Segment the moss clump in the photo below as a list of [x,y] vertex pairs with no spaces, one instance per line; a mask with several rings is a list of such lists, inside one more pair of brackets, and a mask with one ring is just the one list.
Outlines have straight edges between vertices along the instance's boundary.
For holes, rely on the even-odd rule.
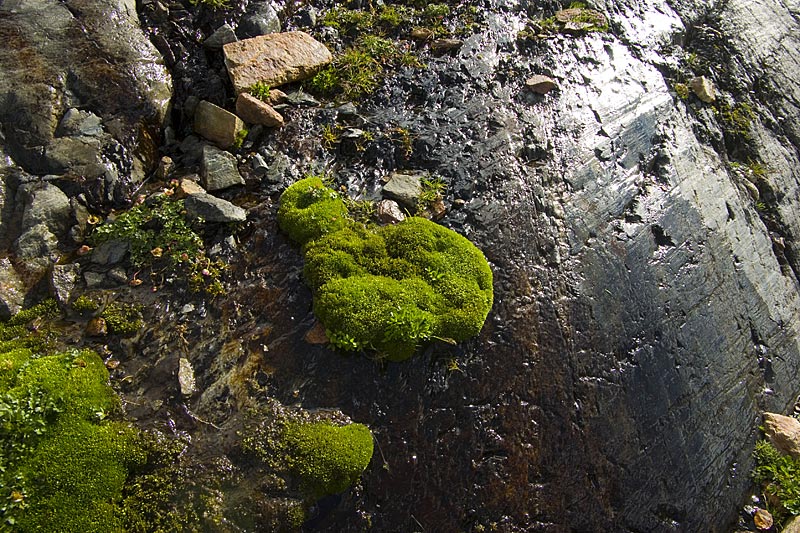
[[79,313],[84,313],[88,314],[93,313],[100,308],[100,303],[94,299],[86,295],[80,295],[71,305],[72,309]]
[[345,350],[373,349],[395,361],[410,357],[419,345],[432,338],[462,341],[478,334],[492,305],[492,273],[484,256],[470,241],[448,229],[422,218],[410,217],[400,224],[378,228],[369,228],[349,217],[345,203],[338,194],[324,186],[320,178],[307,178],[289,187],[282,196],[279,217],[280,227],[304,248],[306,261],[304,275],[314,294],[314,311],[327,330],[333,345]]
[[104,310],[100,316],[105,320],[109,333],[127,336],[135,333],[142,328],[144,323],[141,311],[142,306],[137,304],[124,304],[117,302],[111,302]]
[[291,422],[286,425],[283,437],[288,451],[288,466],[293,473],[300,478],[301,487],[308,496],[315,499],[342,492],[355,483],[370,462],[373,452],[373,438],[369,429],[361,424],[351,424],[339,427],[329,422],[303,423]]
[[129,469],[144,462],[146,456],[138,443],[138,432],[121,423],[107,420],[109,414],[118,410],[120,402],[108,384],[108,373],[100,357],[90,350],[47,353],[26,327],[45,317],[52,318],[54,304],[44,304],[18,314],[0,327],[0,409],[0,518],[2,530],[30,531],[99,532],[124,530],[119,518],[119,504]]
[[756,465],[752,473],[753,481],[760,486],[768,502],[777,502],[777,505],[772,505],[770,510],[779,524],[789,516],[800,515],[800,461],[777,451],[768,441],[763,440],[756,443],[754,454]]
[[112,240],[123,240],[129,244],[131,263],[137,267],[149,267],[155,270],[169,269],[184,272],[187,276],[190,288],[195,291],[203,291],[211,295],[219,294],[223,290],[219,277],[225,265],[217,260],[212,260],[206,256],[203,240],[191,227],[185,217],[183,200],[177,200],[172,197],[173,192],[170,188],[167,193],[154,198],[150,201],[136,206],[96,228],[91,236],[91,240],[95,245]]

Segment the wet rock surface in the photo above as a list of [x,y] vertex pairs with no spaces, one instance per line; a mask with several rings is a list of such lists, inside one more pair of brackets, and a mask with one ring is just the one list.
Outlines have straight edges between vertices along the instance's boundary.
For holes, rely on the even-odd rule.
[[[224,199],[248,207],[248,220],[237,232],[211,224],[204,235],[229,265],[225,294],[202,299],[155,277],[120,291],[120,297],[144,303],[146,326],[130,338],[100,339],[117,361],[112,377],[137,423],[193,440],[185,459],[205,475],[189,478],[195,485],[227,483],[229,502],[251,502],[254,474],[237,451],[236,437],[246,426],[242,412],[277,409],[273,402],[314,411],[334,410],[373,428],[379,448],[359,487],[316,507],[307,529],[319,531],[657,531],[729,529],[749,488],[750,456],[763,409],[781,413],[795,401],[800,371],[797,258],[800,124],[797,21],[783,3],[732,1],[712,8],[690,2],[631,2],[623,0],[597,5],[590,25],[609,22],[612,32],[588,31],[578,12],[556,14],[561,5],[481,2],[481,26],[455,46],[425,57],[426,69],[399,69],[375,93],[341,114],[330,104],[286,107],[287,125],[251,139],[253,170]],[[470,238],[486,253],[495,273],[495,305],[480,337],[456,347],[436,343],[403,364],[380,363],[363,357],[344,357],[320,343],[308,289],[301,283],[302,255],[279,231],[275,220],[279,192],[306,172],[329,169],[337,186],[360,198],[379,199],[383,179],[393,172],[419,168],[445,180],[443,224]],[[164,149],[195,172],[201,156],[191,157],[189,98],[206,99],[231,110],[238,89],[228,85],[222,52],[202,52],[202,41],[227,21],[234,28],[246,5],[226,11],[171,9],[166,18],[150,4],[142,5],[142,21],[177,79],[173,118],[179,143]],[[92,146],[93,118],[37,117],[54,130],[61,122],[76,143]],[[714,80],[716,102],[674,97],[673,87],[701,75]],[[572,31],[518,36],[530,21],[549,17]],[[542,95],[526,88],[526,80],[542,71],[558,80],[558,90]],[[325,144],[322,128],[336,125],[371,132]],[[283,9],[283,29],[315,31],[301,24],[315,17]],[[45,222],[34,226],[50,263],[56,238]],[[104,272],[83,271],[86,285],[101,287],[110,280]],[[251,511],[269,524],[269,496]],[[95,317],[90,334],[107,335]],[[190,363],[196,387],[190,387],[185,363]]]

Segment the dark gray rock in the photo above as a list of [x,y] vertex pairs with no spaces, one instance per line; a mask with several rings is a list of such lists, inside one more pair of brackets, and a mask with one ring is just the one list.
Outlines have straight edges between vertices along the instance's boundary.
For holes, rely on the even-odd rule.
[[20,311],[23,307],[26,294],[26,287],[24,282],[16,271],[8,258],[0,258],[0,320],[5,320]]
[[271,2],[251,2],[239,23],[236,33],[240,39],[249,38],[272,33],[277,33],[281,31],[281,26],[279,18],[275,8]]
[[[156,50],[139,28],[134,3],[120,0],[10,0],[0,4],[0,35],[4,44],[0,52],[0,122],[5,137],[4,150],[17,164],[32,174],[64,174],[72,171],[104,189],[108,166],[125,179],[110,183],[116,189],[89,199],[101,203],[125,197],[129,182],[140,180],[155,161],[155,143],[171,97],[171,81]],[[102,133],[96,117],[103,118],[108,133]],[[79,135],[81,140],[55,135]],[[75,107],[83,112],[66,111]]]
[[245,181],[239,172],[236,157],[228,152],[209,145],[205,145],[202,152],[201,175],[203,187],[208,191],[215,191],[220,190],[237,185],[244,185]]
[[90,258],[93,263],[101,265],[110,265],[118,263],[124,260],[129,248],[129,243],[123,240],[113,239],[100,244],[93,249]]
[[80,280],[80,265],[73,263],[62,265],[54,265],[50,274],[50,292],[59,304],[65,306],[72,300],[76,287]]
[[26,185],[19,188],[17,194],[17,203],[24,205],[21,223],[21,232],[25,232],[38,224],[43,224],[53,233],[57,236],[63,235],[72,223],[72,209],[69,198],[56,186],[49,183]]
[[421,180],[421,175],[417,174],[397,173],[393,173],[383,188],[382,193],[384,197],[394,200],[403,206],[409,209],[415,209],[420,195],[422,191]]
[[87,288],[90,289],[95,289],[104,287],[106,282],[106,278],[104,274],[96,272],[88,271],[83,273],[83,277]]
[[204,46],[213,50],[221,50],[223,46],[228,43],[237,41],[238,39],[233,29],[227,22],[221,26],[210,35],[203,43]]
[[246,211],[243,209],[225,200],[206,193],[193,194],[186,198],[185,205],[188,216],[195,219],[202,219],[209,222],[242,222],[246,220]]

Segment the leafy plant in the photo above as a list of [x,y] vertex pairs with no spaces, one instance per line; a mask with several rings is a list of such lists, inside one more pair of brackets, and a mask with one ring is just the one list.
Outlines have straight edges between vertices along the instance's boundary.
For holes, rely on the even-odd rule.
[[767,501],[779,501],[778,507],[770,509],[778,522],[788,515],[800,515],[800,461],[789,456],[781,454],[767,440],[762,440],[756,443],[754,454],[756,465],[752,473],[753,480],[760,486],[764,493]]
[[128,243],[130,252],[130,262],[137,267],[148,267],[155,270],[161,267],[182,272],[187,276],[190,288],[194,291],[203,291],[210,295],[219,294],[222,290],[220,278],[225,266],[222,262],[207,257],[204,248],[203,240],[191,227],[185,217],[183,201],[172,198],[171,194],[164,194],[153,199],[149,202],[137,205],[95,229],[90,238],[95,245],[112,240],[122,240]]
[[418,198],[418,211],[422,211],[442,198],[442,193],[446,186],[443,180],[437,176],[438,177],[424,178],[421,181],[422,190]]
[[270,85],[263,81],[260,81],[255,83],[249,87],[248,92],[253,96],[267,103],[270,99]]

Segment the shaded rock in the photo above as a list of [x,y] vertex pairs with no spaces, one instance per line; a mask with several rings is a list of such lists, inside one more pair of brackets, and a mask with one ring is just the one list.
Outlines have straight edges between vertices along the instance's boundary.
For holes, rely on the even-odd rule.
[[394,224],[403,221],[406,217],[396,201],[387,199],[379,201],[376,207],[376,211],[379,221],[384,224]]
[[43,222],[32,227],[25,230],[19,238],[15,241],[14,246],[15,253],[18,258],[23,260],[43,258],[48,258],[53,254],[57,252],[58,239]]
[[116,284],[121,285],[125,284],[129,282],[128,276],[126,271],[122,266],[118,266],[109,270],[106,275],[106,279],[111,282]]
[[238,40],[236,34],[230,24],[226,23],[215,30],[202,44],[207,48],[213,50],[221,50],[224,45]]
[[8,258],[0,258],[0,320],[6,320],[21,310],[23,306],[26,292],[26,288],[24,282],[16,271]]
[[[85,164],[103,161],[126,178],[114,184],[119,188],[113,199],[126,196],[130,182],[142,179],[157,157],[156,145],[171,96],[171,81],[159,54],[141,30],[135,8],[131,2],[118,0],[14,0],[0,4],[0,32],[4,45],[0,51],[0,117],[6,152],[25,170],[34,174],[71,172],[70,162]],[[96,140],[86,145],[80,155],[66,156],[69,150],[60,142],[70,137],[56,137],[56,133]],[[94,173],[88,181],[103,179],[105,173]],[[106,133],[102,133],[97,117],[106,121]],[[122,150],[112,151],[114,145],[122,146]],[[109,197],[104,194],[97,198],[104,201]],[[62,119],[61,113],[66,108],[70,109]],[[78,175],[87,176],[83,171],[74,171]]]
[[244,92],[238,95],[236,103],[236,114],[249,124],[258,124],[270,127],[276,127],[283,126],[284,122],[283,117],[268,104],[255,97],[248,93]]
[[103,134],[102,119],[91,112],[79,110],[75,108],[71,108],[66,111],[55,132],[55,137],[66,136],[95,136]]
[[431,51],[436,54],[442,54],[448,52],[459,49],[463,45],[463,41],[459,39],[448,38],[444,39],[438,39],[434,41],[430,44]]
[[54,265],[50,275],[49,285],[51,294],[63,307],[71,300],[77,284],[80,279],[80,265],[73,263],[62,265]]
[[108,330],[106,322],[103,317],[93,317],[88,323],[85,331],[88,336],[100,337],[108,335]]
[[439,220],[444,217],[447,211],[446,206],[442,198],[437,198],[436,200],[428,204],[424,209],[420,215],[424,217],[433,220]]
[[422,190],[420,175],[399,173],[393,173],[383,188],[382,196],[396,201],[400,204],[409,209],[416,209],[417,202]]
[[251,157],[249,163],[251,168],[254,173],[259,176],[265,175],[269,168],[269,166],[264,158],[261,154],[257,153]]
[[785,525],[781,531],[781,533],[800,533],[800,516],[795,516]]
[[304,337],[304,339],[307,343],[321,345],[326,344],[330,342],[325,330],[325,328],[319,321],[315,321],[315,322],[311,329],[308,330]]
[[534,75],[526,80],[525,84],[528,89],[539,94],[545,94],[558,87],[554,79],[544,75]]
[[83,277],[86,285],[89,289],[99,288],[103,286],[105,282],[105,276],[101,273],[88,271],[83,273]]
[[414,28],[411,33],[411,36],[413,39],[425,41],[432,39],[436,33],[434,31],[428,28]]
[[285,95],[284,102],[296,106],[317,106],[321,103],[311,95],[303,91],[301,88],[296,91],[294,91]]
[[199,102],[195,110],[194,117],[194,132],[213,142],[222,148],[226,148],[234,144],[240,131],[244,129],[244,124],[241,119],[234,114],[207,101],[204,100]]
[[171,157],[168,156],[164,156],[160,159],[155,175],[159,180],[164,180],[171,174],[175,167],[175,164]]
[[768,439],[775,448],[782,453],[790,455],[795,458],[800,458],[800,423],[797,419],[779,414],[766,412],[763,416],[764,418],[764,432]]
[[40,184],[19,187],[17,195],[17,202],[24,205],[20,231],[24,232],[36,225],[43,224],[52,232],[59,236],[66,232],[72,219],[72,210],[69,198],[57,187],[49,183]]
[[247,9],[240,21],[237,28],[237,35],[241,38],[249,38],[281,32],[281,23],[276,10],[271,3],[263,2],[253,2],[249,4]]
[[243,209],[225,200],[206,193],[198,193],[190,196],[185,200],[185,206],[187,213],[191,218],[200,219],[210,222],[242,222],[246,220],[246,211]]
[[269,105],[275,105],[285,103],[287,100],[287,94],[279,89],[272,88],[270,91],[270,95],[268,101]]
[[119,263],[124,259],[129,247],[129,243],[123,240],[113,239],[100,244],[92,250],[90,259],[92,263],[103,265],[109,265]]
[[225,63],[236,92],[241,93],[257,82],[263,82],[271,86],[277,86],[306,79],[312,76],[323,66],[332,61],[332,56],[326,47],[305,32],[297,31],[264,35],[224,45]]
[[208,191],[215,191],[227,188],[236,185],[244,185],[245,182],[238,170],[236,157],[228,152],[219,149],[213,146],[207,145],[203,147],[201,166],[201,175],[204,188]]
[[716,99],[716,90],[713,81],[703,76],[693,78],[689,83],[689,86],[698,98],[705,103],[713,103]]

